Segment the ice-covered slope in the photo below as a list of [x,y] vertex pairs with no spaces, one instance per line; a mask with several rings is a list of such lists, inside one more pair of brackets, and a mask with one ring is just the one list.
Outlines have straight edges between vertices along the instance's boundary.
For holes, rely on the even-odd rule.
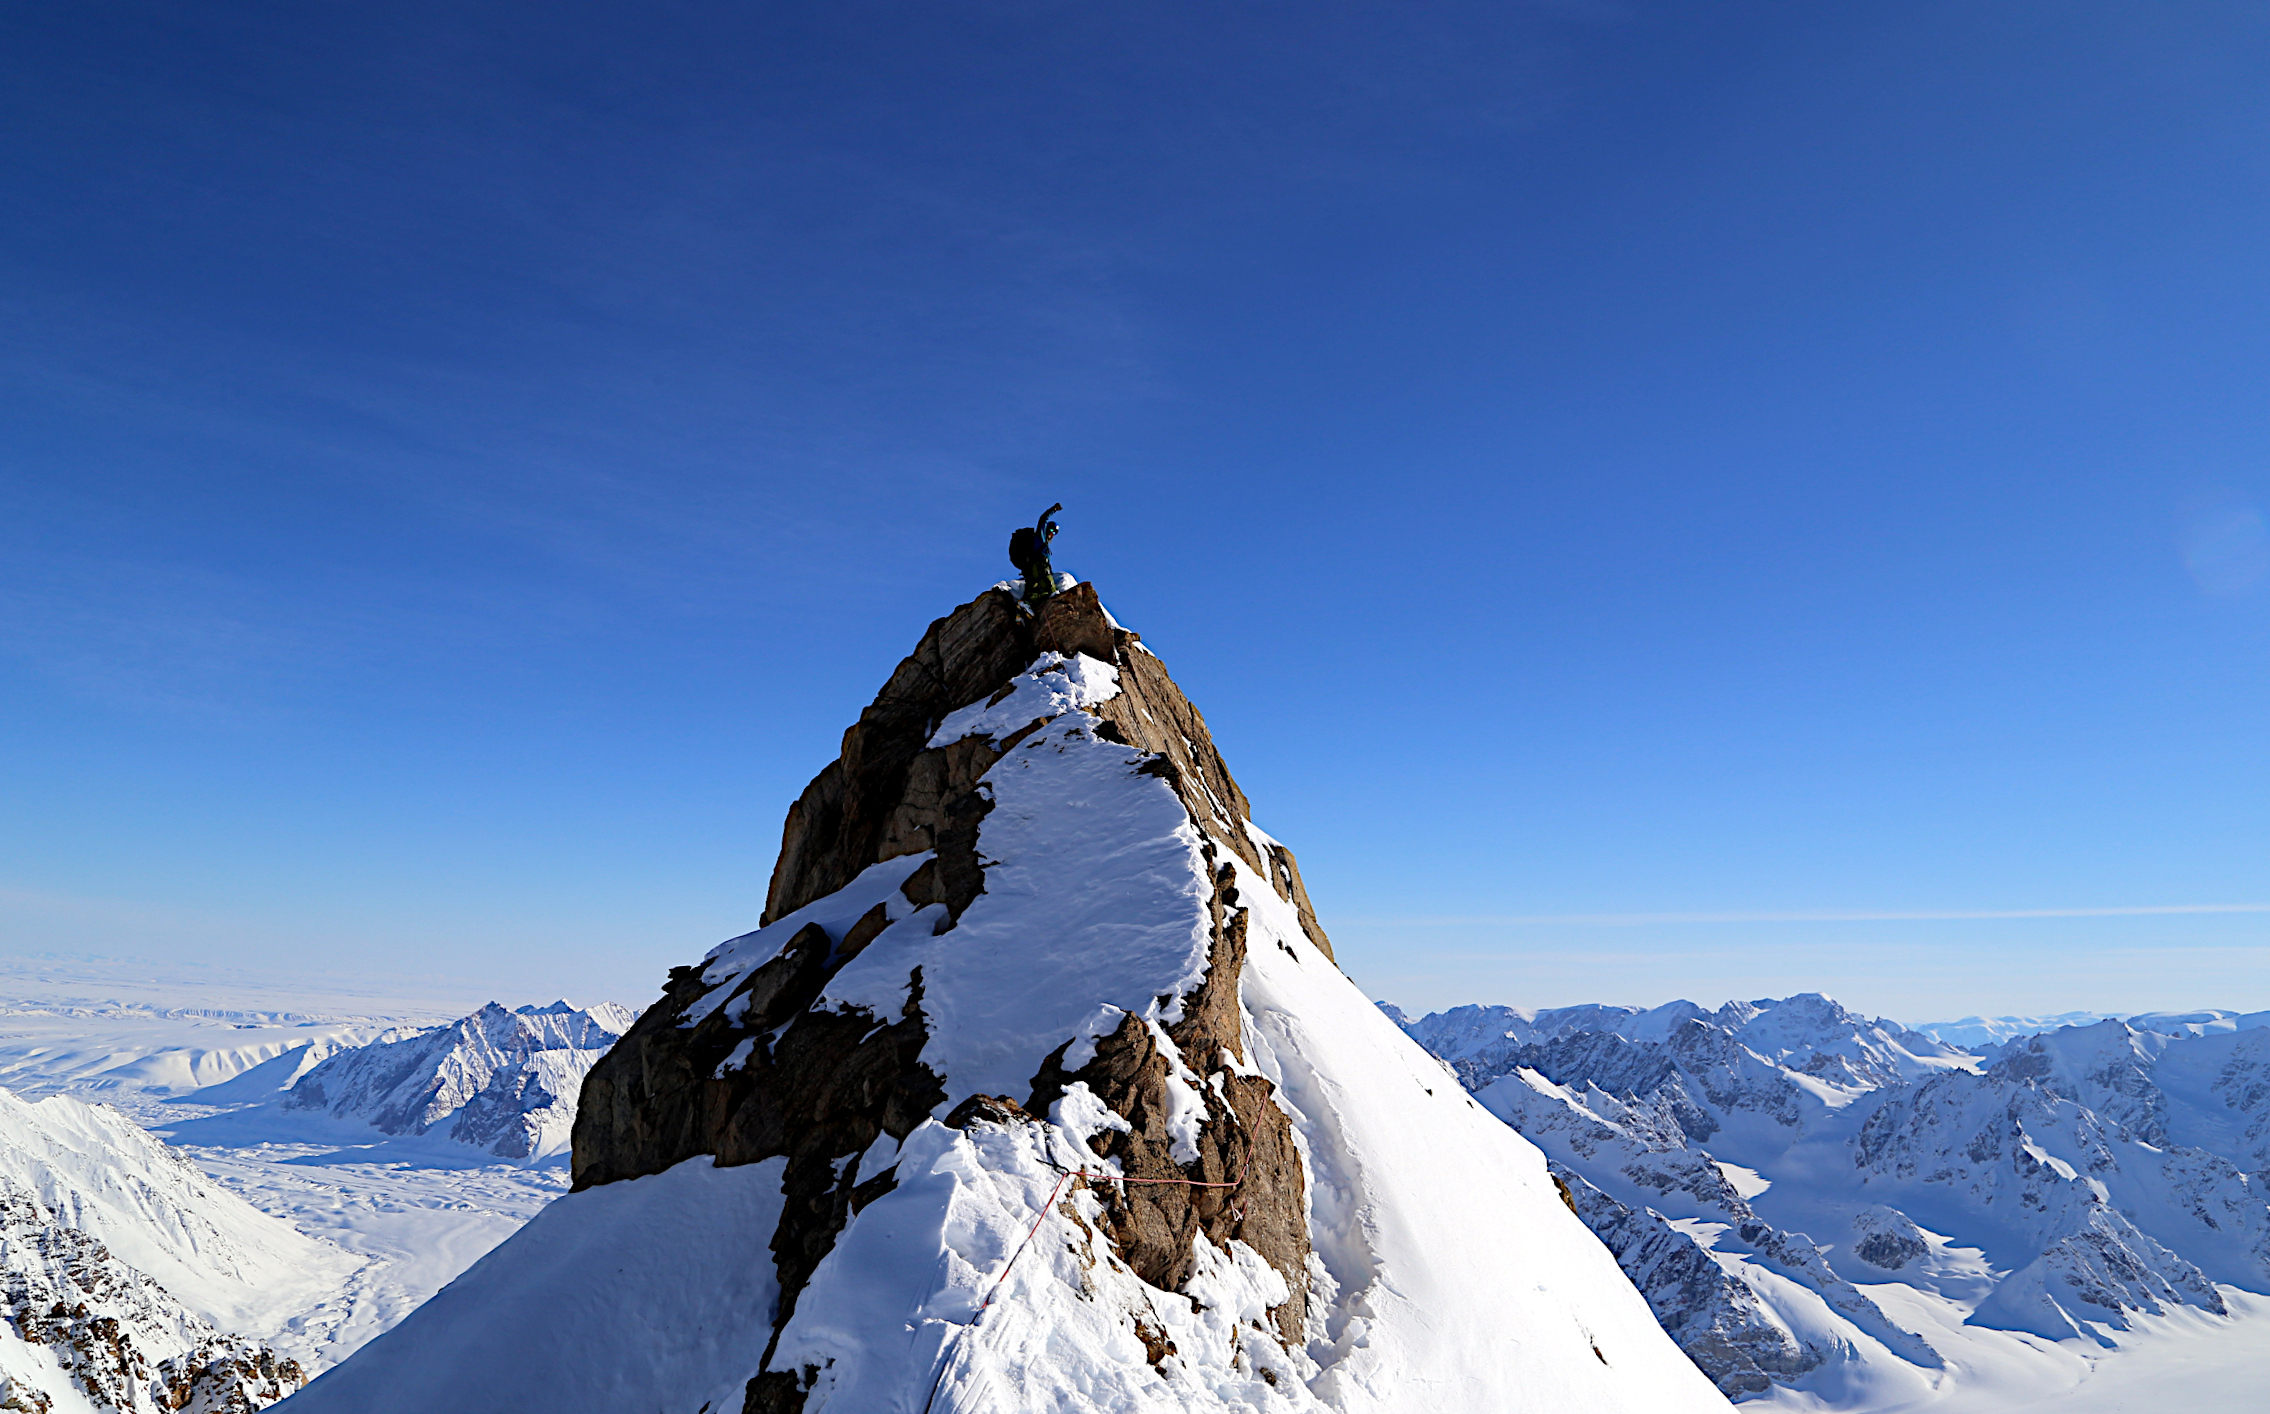
[[568,1148],[582,1079],[635,1019],[628,1010],[610,1002],[582,1011],[563,1001],[544,1008],[526,1006],[510,1011],[495,1003],[446,1026],[415,1032],[389,1032],[369,1044],[332,1055],[298,1077],[281,1103],[288,1109],[326,1110],[337,1118],[363,1120],[387,1135],[423,1135],[446,1124],[446,1137],[509,1159],[543,1159]]
[[590,1075],[577,1124],[573,1192],[414,1315],[297,1396],[294,1411],[746,1409],[765,1414],[889,1411],[1588,1411],[1669,1414],[1725,1407],[1558,1193],[1537,1150],[1478,1106],[1336,970],[1289,853],[1259,830],[1198,717],[1158,664],[1080,585],[1034,617],[996,591],[934,625],[791,813],[764,927],[673,973],[669,992]]

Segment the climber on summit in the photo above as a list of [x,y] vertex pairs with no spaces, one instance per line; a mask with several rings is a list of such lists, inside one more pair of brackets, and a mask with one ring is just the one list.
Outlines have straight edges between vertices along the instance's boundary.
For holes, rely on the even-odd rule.
[[1050,544],[1059,529],[1051,517],[1063,507],[1058,502],[1042,514],[1034,527],[1017,529],[1012,535],[1008,551],[1012,563],[1024,579],[1023,601],[1036,607],[1057,591],[1057,584],[1050,558]]

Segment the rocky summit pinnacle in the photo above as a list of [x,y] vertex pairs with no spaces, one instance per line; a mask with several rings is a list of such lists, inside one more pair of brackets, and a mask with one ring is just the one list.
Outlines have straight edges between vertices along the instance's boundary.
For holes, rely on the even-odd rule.
[[[784,1285],[777,1327],[791,1319],[800,1289],[849,1217],[895,1185],[894,1170],[868,1176],[843,1160],[908,1135],[933,1113],[957,1128],[980,1118],[1042,1116],[1076,1084],[1129,1123],[1100,1137],[1094,1148],[1131,1176],[1243,1182],[1237,1192],[1164,1183],[1102,1185],[1105,1223],[1117,1252],[1143,1281],[1172,1291],[1188,1277],[1195,1235],[1224,1246],[1240,1239],[1269,1260],[1288,1287],[1272,1321],[1288,1340],[1302,1332],[1308,1249],[1301,1170],[1269,1080],[1245,1070],[1236,999],[1246,937],[1228,859],[1235,856],[1294,909],[1303,933],[1327,959],[1331,954],[1289,850],[1249,826],[1249,807],[1198,713],[1135,634],[1115,625],[1085,582],[1029,610],[997,588],[934,623],[844,737],[841,751],[790,807],[764,913],[767,930],[895,860],[921,860],[892,889],[845,923],[806,922],[760,964],[721,984],[718,967],[677,969],[668,993],[590,1075],[575,1131],[573,1174],[578,1188],[661,1171],[698,1154],[732,1165],[786,1157],[787,1208],[772,1244]],[[1205,912],[1204,978],[1162,1028],[1143,1015],[1148,996],[1120,997],[1115,1027],[1103,1036],[1065,1037],[1003,1095],[949,1095],[947,1069],[928,1053],[927,967],[914,966],[895,1015],[835,1006],[827,983],[895,924],[934,909],[928,935],[947,938],[988,885],[980,828],[999,802],[988,775],[1066,704],[1023,673],[1034,664],[1115,677],[1118,691],[1081,702],[1123,771],[1153,776],[1181,803],[1218,890]],[[1223,1110],[1196,1125],[1194,1153],[1178,1153],[1169,1085],[1191,1083],[1225,1097]],[[766,1371],[753,1409],[801,1408],[797,1372]],[[958,711],[1002,711],[999,733],[940,731]],[[958,963],[950,946],[933,954],[944,968]]]
[[671,973],[665,993],[588,1073],[572,1137],[572,1189],[423,1307],[299,1394],[294,1414],[662,1408],[745,1414],[1002,1414],[1011,1411],[1213,1414],[1687,1413],[1727,1407],[1561,1197],[1538,1150],[1488,1113],[1339,971],[1290,852],[1259,828],[1200,715],[1137,636],[1114,622],[1088,584],[1069,584],[1034,606],[1000,585],[931,624],[789,811],[760,926]]

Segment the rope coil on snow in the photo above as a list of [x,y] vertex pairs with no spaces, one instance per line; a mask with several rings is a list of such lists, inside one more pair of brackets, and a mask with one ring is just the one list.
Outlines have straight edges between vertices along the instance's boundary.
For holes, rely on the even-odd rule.
[[[995,1278],[970,1323],[958,1327],[946,1350],[942,1351],[937,1374],[923,1408],[923,1414],[930,1413],[962,1334],[976,1327],[1018,1261],[1072,1179],[1083,1178],[1099,1182],[1221,1189],[1241,1189],[1249,1168],[1252,1148],[1252,1132],[1247,1128],[1238,1174],[1226,1183],[1182,1178],[1143,1178],[1122,1176],[1083,1169],[1067,1169],[1045,1158],[1041,1161],[1062,1174],[1024,1237]],[[1242,1195],[1235,1211],[1239,1222],[1243,1219]]]

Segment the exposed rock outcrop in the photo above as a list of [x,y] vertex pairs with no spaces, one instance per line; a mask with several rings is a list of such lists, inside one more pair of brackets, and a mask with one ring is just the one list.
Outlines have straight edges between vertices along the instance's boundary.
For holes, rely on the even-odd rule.
[[[660,1172],[699,1154],[733,1166],[785,1157],[786,1206],[770,1247],[782,1284],[774,1339],[795,1314],[798,1297],[851,1218],[897,1185],[889,1154],[927,1119],[1017,1126],[1045,1118],[1070,1093],[1107,1116],[1088,1146],[1130,1179],[1169,1180],[1096,1186],[1112,1253],[1148,1285],[1176,1292],[1190,1279],[1199,1243],[1250,1247],[1281,1275],[1288,1295],[1269,1313],[1280,1340],[1297,1346],[1306,1328],[1310,1251],[1302,1162],[1271,1081],[1248,1066],[1238,1001],[1247,930],[1233,857],[1297,911],[1302,932],[1330,957],[1291,853],[1250,825],[1248,805],[1197,712],[1134,634],[1115,625],[1084,583],[1051,598],[1036,615],[998,588],[933,623],[788,813],[763,922],[789,936],[739,973],[724,961],[758,934],[724,945],[706,965],[674,969],[667,990],[586,1079],[573,1140],[576,1189]],[[1098,1036],[1070,1035],[1018,1077],[1016,1093],[951,1098],[935,1052],[924,968],[916,966],[894,1011],[830,1001],[822,993],[887,930],[926,926],[929,936],[949,936],[988,886],[979,830],[997,802],[987,775],[1067,703],[995,732],[941,732],[948,716],[975,706],[1008,704],[1051,664],[1110,676],[1111,692],[1082,702],[1072,738],[1126,747],[1124,771],[1157,777],[1181,804],[1212,880],[1203,979],[1176,997],[1107,997],[1118,1023]],[[800,1410],[812,1371],[768,1368],[749,1385],[749,1410]]]

